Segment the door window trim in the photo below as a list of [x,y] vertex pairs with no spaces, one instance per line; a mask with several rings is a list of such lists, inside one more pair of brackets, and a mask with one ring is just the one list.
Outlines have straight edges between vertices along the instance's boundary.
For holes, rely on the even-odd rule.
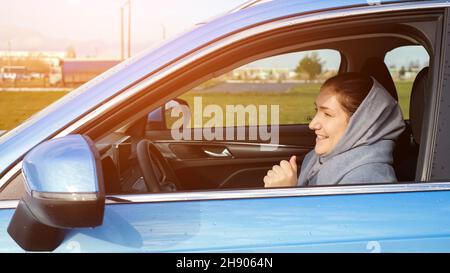
[[[323,186],[319,187],[301,187],[279,188],[267,189],[263,188],[257,189],[227,190],[201,191],[166,193],[138,194],[120,195],[106,195],[106,205],[117,204],[130,204],[153,203],[200,201],[219,200],[254,199],[259,198],[283,198],[296,197],[319,196],[353,195],[360,194],[379,194],[402,193],[423,192],[450,191],[450,182],[424,182],[420,183],[398,183],[390,184],[368,185]],[[13,209],[17,207],[19,200],[6,200],[0,202],[0,209]]]
[[151,203],[183,201],[231,200],[236,199],[273,198],[301,197],[312,196],[325,196],[344,195],[367,194],[382,194],[395,193],[418,192],[441,191],[450,191],[450,182],[436,182],[432,183],[426,182],[421,183],[404,183],[361,185],[329,186],[307,187],[291,187],[267,189],[267,188],[250,189],[232,190],[222,190],[191,192],[160,193],[146,194],[122,195],[107,195],[107,204],[140,203]]

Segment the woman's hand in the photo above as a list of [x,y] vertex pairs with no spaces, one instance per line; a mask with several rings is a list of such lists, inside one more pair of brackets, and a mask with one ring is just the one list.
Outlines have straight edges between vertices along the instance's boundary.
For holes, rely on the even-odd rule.
[[289,187],[297,185],[297,171],[296,156],[292,156],[289,161],[282,160],[279,165],[274,165],[272,169],[268,171],[266,175],[263,180],[266,188],[271,187]]

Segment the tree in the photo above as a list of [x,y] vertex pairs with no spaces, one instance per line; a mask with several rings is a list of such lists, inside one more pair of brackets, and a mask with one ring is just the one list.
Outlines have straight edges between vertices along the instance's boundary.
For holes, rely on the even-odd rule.
[[404,76],[406,72],[406,70],[404,66],[401,66],[401,68],[398,73],[399,73],[399,78],[402,79],[403,79]]
[[308,74],[309,78],[309,80],[314,80],[317,76],[318,75],[322,73],[322,67],[324,63],[319,57],[317,52],[311,52],[313,53],[307,55],[301,59],[296,69],[297,74],[304,73]]
[[418,60],[414,61],[410,61],[408,65],[407,71],[410,72],[417,71],[419,69],[420,65],[420,61]]

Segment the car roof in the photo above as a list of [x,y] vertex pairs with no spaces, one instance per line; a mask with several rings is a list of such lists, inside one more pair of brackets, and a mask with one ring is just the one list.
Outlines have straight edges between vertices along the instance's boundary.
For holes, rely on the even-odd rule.
[[[366,7],[372,5],[382,5],[401,2],[425,2],[423,1],[400,1],[350,0],[333,1],[325,0],[306,0],[302,1],[282,0],[273,0],[261,2],[248,3],[223,15],[214,18],[207,23],[196,26],[192,29],[158,46],[146,50],[110,69],[93,80],[83,85],[12,130],[0,137],[0,169],[1,177],[22,156],[39,143],[54,136],[58,132],[69,125],[75,120],[79,119],[109,99],[119,94],[128,87],[140,81],[152,73],[156,73],[161,69],[185,57],[190,53],[207,46],[219,39],[231,35],[237,31],[265,22],[269,22],[277,19],[332,10],[345,9],[351,7]],[[432,2],[447,2],[445,1],[428,1]]]
[[[266,3],[271,2],[276,5],[282,2],[297,2],[306,4],[310,2],[324,2],[322,1],[299,0],[250,0],[241,4],[226,13],[233,13],[242,10],[247,9]],[[362,0],[360,1],[351,1],[353,6],[354,5],[368,5],[378,5],[387,3],[398,2],[411,2],[415,0]],[[344,2],[347,2],[345,1],[334,1],[336,5],[336,8],[342,7],[346,7],[350,4]],[[431,1],[429,0],[416,0],[419,1]]]
[[234,8],[233,10],[229,11],[229,13],[233,13],[233,12],[248,8],[261,4],[268,2],[274,1],[272,0],[250,0],[248,1],[247,1]]

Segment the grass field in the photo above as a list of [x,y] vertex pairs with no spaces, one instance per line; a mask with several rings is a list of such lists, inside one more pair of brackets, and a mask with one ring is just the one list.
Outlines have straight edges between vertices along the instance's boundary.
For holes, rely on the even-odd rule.
[[0,130],[9,130],[21,123],[35,113],[44,108],[53,102],[65,95],[68,92],[0,92]]
[[[244,92],[239,94],[233,93],[209,93],[209,94],[193,92],[188,92],[180,97],[188,102],[190,109],[194,109],[193,104],[194,97],[201,96],[202,98],[203,109],[208,105],[214,104],[220,106],[224,114],[226,105],[272,105],[279,105],[279,124],[300,124],[309,123],[315,113],[314,101],[319,91],[321,84],[302,84],[286,92],[269,93],[267,92],[262,93],[254,92]],[[405,119],[409,119],[409,100],[412,84],[412,82],[398,82],[396,85],[399,97],[399,102]],[[203,125],[210,119],[210,117],[203,117]],[[238,124],[236,118],[233,124],[238,125],[244,125],[244,124]],[[246,118],[245,125],[249,124],[248,118]],[[269,115],[270,118],[270,110]]]
[[[279,120],[280,124],[291,124],[308,123],[308,121],[314,114],[314,107],[313,103],[321,84],[302,84],[287,92],[279,93],[270,93],[244,92],[239,94],[219,93],[211,93],[207,94],[203,93],[189,92],[180,97],[187,101],[193,110],[193,101],[195,96],[202,96],[203,108],[210,104],[215,104],[220,106],[225,114],[225,105],[279,105],[280,109],[280,113]],[[0,92],[0,130],[9,130],[21,123],[32,115],[66,94],[68,92]],[[404,114],[405,119],[409,118],[409,99],[412,82],[398,82],[396,84],[399,96],[399,102]],[[204,123],[211,118],[204,118],[202,123]]]

